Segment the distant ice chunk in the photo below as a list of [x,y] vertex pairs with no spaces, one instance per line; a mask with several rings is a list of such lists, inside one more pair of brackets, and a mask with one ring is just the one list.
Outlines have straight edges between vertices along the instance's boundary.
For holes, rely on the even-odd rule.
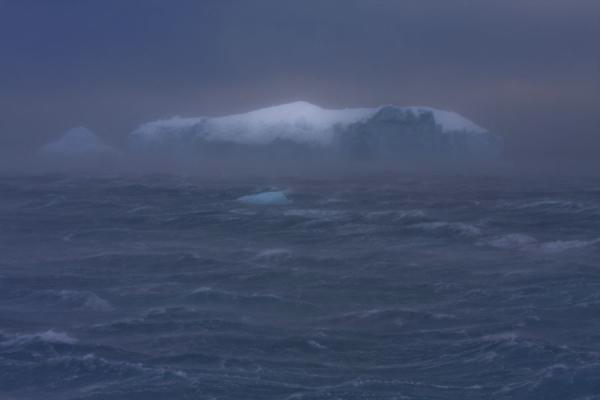
[[104,156],[113,155],[116,151],[111,147],[105,144],[90,130],[84,127],[77,127],[69,130],[57,141],[49,143],[42,147],[41,153],[48,156],[71,157]]
[[280,191],[270,191],[256,194],[243,196],[237,199],[239,201],[247,204],[258,205],[285,205],[290,203],[290,201],[284,193]]

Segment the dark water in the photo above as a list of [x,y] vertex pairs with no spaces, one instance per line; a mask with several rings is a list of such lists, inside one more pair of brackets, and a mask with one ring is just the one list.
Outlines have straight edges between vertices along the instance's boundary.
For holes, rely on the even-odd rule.
[[283,206],[249,206],[236,201],[236,197],[270,188],[262,184],[210,184],[178,178],[112,179],[43,178],[0,179],[0,399],[457,399],[600,399],[600,181],[514,182],[499,179],[391,180],[376,182],[279,182],[293,203]]

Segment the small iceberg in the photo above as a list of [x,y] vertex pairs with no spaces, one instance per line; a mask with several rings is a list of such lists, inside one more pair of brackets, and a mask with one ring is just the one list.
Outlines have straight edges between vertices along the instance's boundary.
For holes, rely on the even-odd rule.
[[243,196],[237,199],[239,201],[247,204],[258,205],[286,205],[290,203],[290,201],[284,193],[280,191],[270,191],[256,194]]
[[84,127],[77,127],[67,131],[61,138],[53,142],[47,144],[40,149],[41,153],[48,156],[57,157],[102,157],[115,155],[115,150],[111,147],[105,144],[90,130]]

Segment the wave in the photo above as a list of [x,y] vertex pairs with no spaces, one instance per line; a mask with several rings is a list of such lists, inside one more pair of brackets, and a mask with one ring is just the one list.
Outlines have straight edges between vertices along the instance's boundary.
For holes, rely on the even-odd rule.
[[288,298],[272,293],[242,293],[208,287],[200,287],[185,295],[184,298],[189,301],[207,303],[220,303],[226,305],[234,305],[237,307],[261,308],[263,307],[288,309],[292,309],[298,311],[307,309],[310,310],[319,307],[315,304],[304,300]]
[[389,308],[376,308],[359,311],[349,312],[327,318],[328,322],[338,325],[340,324],[359,325],[361,326],[374,324],[402,326],[411,323],[419,323],[417,324],[430,323],[435,324],[438,322],[445,325],[451,321],[458,319],[455,315],[442,313],[430,312],[425,310],[396,308],[393,307]]
[[537,240],[533,237],[525,234],[517,233],[508,234],[496,237],[487,241],[487,244],[493,247],[501,249],[522,249],[533,246],[537,245]]
[[476,237],[482,235],[482,230],[475,225],[458,222],[450,222],[438,221],[436,222],[425,222],[411,225],[408,227],[428,232],[441,234],[446,233],[455,234],[466,237]]
[[185,371],[167,366],[156,365],[117,358],[113,358],[116,354],[106,357],[90,352],[79,354],[49,354],[44,358],[33,362],[27,359],[18,361],[8,360],[1,360],[0,368],[6,368],[6,373],[0,374],[0,397],[6,399],[4,390],[25,385],[28,392],[45,393],[38,397],[19,397],[17,398],[56,399],[66,399],[131,398],[132,393],[161,393],[166,387],[191,390],[195,381]]
[[347,212],[340,210],[311,209],[293,209],[291,210],[287,210],[284,214],[285,216],[298,217],[309,219],[313,219],[324,220],[328,221],[331,220],[338,220],[348,216]]
[[587,248],[595,245],[600,243],[600,238],[593,240],[561,240],[543,243],[539,247],[540,250],[545,253],[558,253],[570,250]]
[[405,222],[416,221],[425,219],[427,215],[425,211],[418,209],[409,209],[407,210],[399,210],[377,211],[369,212],[365,214],[366,219],[376,222],[394,222],[392,223]]
[[93,292],[89,291],[69,290],[61,290],[57,291],[49,290],[40,293],[38,296],[46,301],[51,303],[54,305],[64,306],[73,309],[96,311],[109,311],[113,309],[112,305],[106,300],[100,297]]
[[588,240],[557,240],[544,242],[540,242],[530,235],[519,233],[513,233],[500,236],[478,243],[488,245],[499,249],[510,250],[531,251],[552,254],[561,253],[567,251],[588,248],[600,243],[600,238]]
[[42,342],[56,344],[56,343],[63,344],[72,344],[77,343],[77,339],[63,332],[55,331],[51,329],[46,331],[30,334],[22,334],[0,335],[0,347],[8,347],[25,345],[36,342]]
[[196,289],[187,294],[185,297],[192,299],[202,300],[211,301],[209,300],[218,301],[248,302],[273,303],[290,303],[290,301],[280,296],[273,294],[259,294],[257,293],[245,294],[204,286]]
[[256,254],[255,258],[260,260],[267,259],[265,260],[276,259],[283,259],[288,258],[292,256],[292,251],[284,248],[271,248],[273,249],[268,249],[260,251]]
[[497,208],[509,210],[534,211],[544,213],[568,213],[572,214],[587,213],[600,213],[600,209],[597,205],[587,204],[570,200],[548,199],[542,199],[544,200],[530,201],[508,201],[504,200],[497,203]]

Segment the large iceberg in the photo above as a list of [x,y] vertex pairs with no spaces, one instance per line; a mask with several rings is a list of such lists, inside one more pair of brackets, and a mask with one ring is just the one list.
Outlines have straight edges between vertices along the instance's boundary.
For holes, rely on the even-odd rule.
[[498,136],[456,113],[427,107],[409,107],[385,106],[373,108],[327,109],[305,102],[296,102],[240,114],[220,117],[176,118],[154,121],[142,125],[131,134],[132,147],[143,154],[171,154],[175,157],[217,161],[236,160],[256,161],[267,159],[271,161],[302,162],[324,160],[328,162],[345,161],[367,161],[371,164],[379,162],[384,164],[447,161],[469,162],[498,161],[502,155],[502,141]]

